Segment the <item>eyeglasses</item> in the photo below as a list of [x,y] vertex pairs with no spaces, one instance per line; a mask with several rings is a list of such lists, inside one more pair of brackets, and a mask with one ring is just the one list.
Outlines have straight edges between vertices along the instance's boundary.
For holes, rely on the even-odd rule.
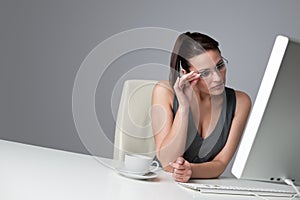
[[200,73],[200,78],[205,79],[209,79],[212,75],[214,71],[217,72],[221,72],[225,70],[226,69],[226,65],[228,62],[228,60],[226,58],[222,57],[222,59],[218,62],[214,68],[206,69],[198,71],[199,75]]

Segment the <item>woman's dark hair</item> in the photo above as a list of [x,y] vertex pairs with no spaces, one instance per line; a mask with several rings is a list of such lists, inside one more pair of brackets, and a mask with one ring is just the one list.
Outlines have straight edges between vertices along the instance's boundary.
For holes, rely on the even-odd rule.
[[196,32],[190,33],[189,31],[178,36],[174,46],[173,51],[171,55],[170,66],[170,84],[173,86],[180,72],[180,66],[189,73],[189,68],[191,67],[188,61],[188,59],[206,52],[208,50],[216,50],[220,52],[219,45],[217,41],[210,37],[204,34]]

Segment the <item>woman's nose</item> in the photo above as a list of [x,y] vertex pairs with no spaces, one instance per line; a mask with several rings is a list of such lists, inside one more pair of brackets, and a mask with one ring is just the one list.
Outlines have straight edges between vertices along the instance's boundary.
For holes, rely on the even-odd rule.
[[212,72],[212,80],[215,81],[221,81],[222,77],[221,79],[221,73],[219,71],[215,70]]

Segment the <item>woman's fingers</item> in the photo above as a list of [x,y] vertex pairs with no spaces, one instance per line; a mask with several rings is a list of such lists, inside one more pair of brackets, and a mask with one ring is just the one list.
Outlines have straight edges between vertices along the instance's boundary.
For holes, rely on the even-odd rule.
[[179,173],[173,173],[172,176],[173,177],[175,181],[182,182],[187,182],[190,178],[190,173],[186,171],[182,171],[181,169],[182,173],[181,172]]
[[190,81],[196,77],[200,77],[201,76],[197,73],[193,71],[190,72],[186,74],[182,75],[181,79],[184,80]]
[[181,164],[174,162],[170,163],[169,165],[175,169],[173,170],[177,169],[178,170],[182,170],[186,168]]
[[191,82],[195,80],[198,80],[200,78],[200,74],[199,74],[195,72],[191,71],[190,73],[184,75],[180,78],[178,84],[179,82],[179,86],[181,86],[181,87],[186,85],[190,85]]
[[190,178],[192,173],[190,163],[186,161],[183,157],[178,157],[174,162],[170,163],[170,166],[173,167],[173,173],[172,175],[175,181],[183,182],[187,182]]
[[193,72],[192,72],[191,76],[188,76],[187,79],[189,82],[194,81],[192,80],[199,79],[200,78],[200,74]]
[[185,74],[181,77],[180,78],[178,77],[175,83],[175,87],[182,89],[186,86],[195,85],[195,84],[197,81],[195,80],[199,80],[200,76],[201,75],[193,71],[192,71],[187,74]]
[[181,165],[184,164],[185,160],[183,157],[179,157],[176,159],[176,163],[181,164]]
[[198,81],[200,77],[200,75],[195,72],[192,71],[191,73],[185,74],[180,78],[178,77],[174,85],[174,90],[175,92],[180,105],[184,106],[188,106],[192,98],[193,92],[193,88]]
[[185,173],[185,169],[174,169],[173,173],[177,175],[184,175]]

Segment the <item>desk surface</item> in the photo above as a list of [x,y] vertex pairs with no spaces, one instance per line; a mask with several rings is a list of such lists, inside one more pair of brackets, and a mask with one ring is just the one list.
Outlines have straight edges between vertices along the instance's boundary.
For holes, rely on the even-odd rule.
[[[232,200],[237,199],[255,199],[255,197],[224,195],[201,194],[198,192],[184,188],[173,181],[171,174],[162,171],[158,172],[158,177],[150,180],[136,180],[127,178],[120,175],[103,163],[110,164],[115,161],[110,159],[100,158],[101,162],[92,156],[68,152],[18,143],[0,140],[0,199],[3,200],[49,200],[67,199],[78,200],[88,199],[91,200],[111,200],[126,199],[135,200],[162,199],[166,200],[187,199],[211,199],[216,200],[220,199],[224,200],[228,199]],[[195,180],[196,182],[205,183],[214,183],[245,186],[259,187],[259,184],[267,184],[265,183],[232,179],[221,179],[203,180]],[[275,189],[284,189],[289,186],[273,184]]]

